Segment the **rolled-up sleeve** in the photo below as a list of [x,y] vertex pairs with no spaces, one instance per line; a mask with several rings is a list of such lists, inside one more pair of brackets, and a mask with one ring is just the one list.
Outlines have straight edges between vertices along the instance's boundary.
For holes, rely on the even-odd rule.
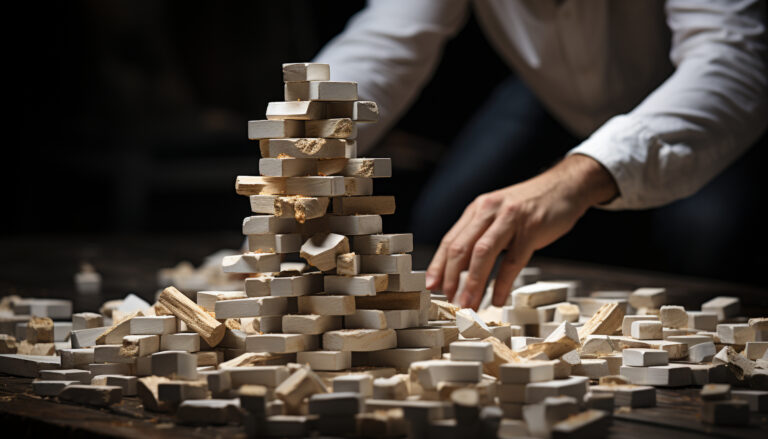
[[764,2],[757,0],[729,0],[709,1],[669,0],[666,4],[667,20],[673,36],[670,57],[676,68],[675,72],[631,112],[613,117],[568,154],[585,154],[597,160],[612,174],[619,188],[620,196],[604,207],[610,209],[644,209],[663,205],[695,193],[746,151],[764,130],[768,121],[768,77]]
[[337,81],[357,81],[360,98],[374,101],[379,105],[380,121],[375,124],[360,124],[359,130],[358,149],[364,152],[399,118],[414,100],[435,69],[445,42],[459,30],[465,22],[468,10],[468,0],[369,0],[366,7],[350,19],[344,31],[328,43],[315,58],[315,62],[328,63],[331,67],[331,79]]

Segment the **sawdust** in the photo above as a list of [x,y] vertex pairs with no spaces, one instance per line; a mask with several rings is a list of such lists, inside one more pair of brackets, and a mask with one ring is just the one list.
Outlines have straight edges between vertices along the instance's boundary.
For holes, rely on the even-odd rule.
[[303,138],[296,141],[295,144],[296,148],[304,154],[309,155],[313,155],[322,149],[326,142],[325,138]]

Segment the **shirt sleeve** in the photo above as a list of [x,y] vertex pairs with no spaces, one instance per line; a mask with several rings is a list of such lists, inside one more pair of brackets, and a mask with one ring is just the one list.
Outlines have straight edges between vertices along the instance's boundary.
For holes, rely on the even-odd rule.
[[768,72],[766,56],[765,4],[759,0],[727,0],[711,1],[669,0],[666,4],[667,21],[672,33],[671,59],[676,68],[673,74],[631,112],[613,117],[568,154],[585,154],[597,160],[612,174],[619,188],[620,196],[603,207],[609,209],[644,209],[663,205],[688,196],[696,192],[745,152],[764,130],[768,119]]
[[466,20],[468,9],[468,0],[369,0],[366,7],[350,19],[344,31],[328,43],[315,58],[314,62],[330,64],[332,81],[357,81],[360,100],[373,100],[379,105],[380,119],[377,124],[359,124],[358,150],[362,152],[371,147],[398,119],[415,99],[426,82],[433,74],[445,42],[461,28]]

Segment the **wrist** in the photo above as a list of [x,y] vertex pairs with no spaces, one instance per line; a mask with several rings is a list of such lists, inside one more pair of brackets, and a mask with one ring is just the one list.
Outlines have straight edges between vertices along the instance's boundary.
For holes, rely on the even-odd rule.
[[570,187],[573,192],[571,196],[578,200],[584,209],[609,202],[619,195],[618,187],[613,177],[605,167],[593,158],[582,154],[573,154],[562,160],[555,168],[559,168],[562,180]]

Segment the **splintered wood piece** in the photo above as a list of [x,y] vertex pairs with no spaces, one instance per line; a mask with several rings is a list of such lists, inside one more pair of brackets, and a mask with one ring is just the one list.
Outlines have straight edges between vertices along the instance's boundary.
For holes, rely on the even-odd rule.
[[26,339],[28,342],[33,344],[38,343],[54,343],[54,338],[53,332],[54,330],[54,324],[52,319],[48,317],[34,317],[33,315],[27,323],[26,335]]
[[363,255],[378,255],[402,253],[409,253],[413,251],[413,235],[409,233],[405,234],[379,234],[359,236],[352,237],[352,248],[355,253]]
[[578,329],[579,338],[583,340],[590,335],[613,335],[617,329],[621,327],[623,319],[625,313],[623,308],[617,303],[606,303],[598,309],[598,310],[583,326]]
[[356,101],[354,102],[329,102],[327,105],[326,116],[330,118],[347,117],[355,121],[362,122],[376,122],[379,118],[379,110],[377,104],[371,101]]
[[304,126],[301,121],[293,120],[253,120],[248,122],[248,138],[251,140],[256,140],[270,138],[295,138],[304,136]]
[[328,225],[331,232],[346,235],[365,235],[382,232],[382,220],[380,215],[350,215],[348,216],[328,216]]
[[334,119],[310,120],[305,122],[305,135],[309,138],[320,138],[355,139],[357,136],[357,127],[355,122],[347,118],[336,118]]
[[325,215],[329,202],[329,198],[325,197],[289,196],[264,195],[255,195],[250,196],[251,210],[255,213],[272,214],[279,218],[293,218],[300,223],[304,223],[307,220],[321,217]]
[[681,306],[665,305],[660,308],[659,316],[664,328],[686,328],[688,325],[688,315],[684,307]]
[[483,372],[498,378],[500,377],[500,369],[501,365],[509,363],[518,363],[523,361],[523,359],[502,342],[494,337],[487,337],[481,341],[491,344],[493,351],[494,358],[493,361],[483,363]]
[[465,308],[456,312],[455,316],[457,325],[461,334],[466,338],[485,338],[491,336],[490,330],[487,324],[479,317],[475,311],[469,308]]
[[269,102],[266,111],[266,118],[269,120],[308,120],[321,119],[325,116],[326,108],[325,104],[321,102],[311,101],[289,101],[285,102]]
[[547,356],[548,359],[552,360],[556,359],[569,352],[580,347],[578,331],[574,326],[567,322],[563,322],[546,338],[542,342],[529,345],[523,351],[518,353],[521,356],[527,358],[533,358],[542,353]]
[[359,274],[360,270],[360,257],[354,253],[345,253],[343,254],[337,255],[337,264],[336,271],[338,275],[345,276],[355,276]]
[[330,81],[330,68],[329,64],[315,63],[284,63],[282,66],[283,78],[283,82],[323,81]]
[[330,331],[323,334],[323,349],[327,350],[344,351],[363,352],[394,348],[397,346],[397,339],[395,331],[391,329],[348,329],[344,330]]
[[[388,178],[392,176],[391,159],[389,158],[356,158],[348,160],[344,168],[340,171],[340,175],[359,177],[382,178]],[[394,210],[394,200],[392,200],[392,210]]]
[[281,255],[274,253],[246,253],[241,255],[233,255],[225,256],[222,261],[222,270],[226,273],[242,273],[246,274],[250,273],[269,272],[280,272]]
[[[124,358],[143,357],[157,352],[160,348],[160,337],[157,335],[128,335],[123,338],[122,344],[119,350],[119,356]],[[200,337],[195,334],[195,337]]]
[[[307,137],[299,138],[271,139],[263,139],[259,141],[261,153],[264,158],[281,159],[342,159],[346,158],[346,154],[350,143],[355,143],[354,140],[346,139],[339,139]],[[324,169],[330,169],[325,166],[322,170],[318,163],[315,163],[312,174],[316,174]]]
[[287,413],[299,413],[302,399],[317,393],[327,393],[328,390],[321,379],[312,370],[307,367],[301,367],[281,383],[275,390],[275,396],[284,402]]
[[346,184],[345,177],[337,176],[280,177],[243,176],[238,176],[236,180],[236,192],[240,195],[292,195],[315,196],[341,196],[346,194]]
[[353,82],[321,81],[316,81],[309,80],[305,81],[296,81],[286,82],[284,86],[285,101],[355,101],[357,98],[357,83]]
[[123,337],[130,334],[130,322],[134,317],[143,316],[142,311],[134,311],[125,317],[124,319],[113,325],[96,338],[96,344],[121,344]]
[[336,258],[338,254],[349,253],[349,242],[346,236],[333,233],[322,233],[314,235],[310,238],[302,245],[300,255],[303,258],[311,265],[323,271],[331,270],[336,267]]
[[175,288],[171,286],[163,290],[157,301],[166,308],[174,315],[185,323],[192,330],[196,332],[205,340],[208,345],[213,347],[219,344],[224,336],[226,328],[223,323],[217,321],[196,304]]

